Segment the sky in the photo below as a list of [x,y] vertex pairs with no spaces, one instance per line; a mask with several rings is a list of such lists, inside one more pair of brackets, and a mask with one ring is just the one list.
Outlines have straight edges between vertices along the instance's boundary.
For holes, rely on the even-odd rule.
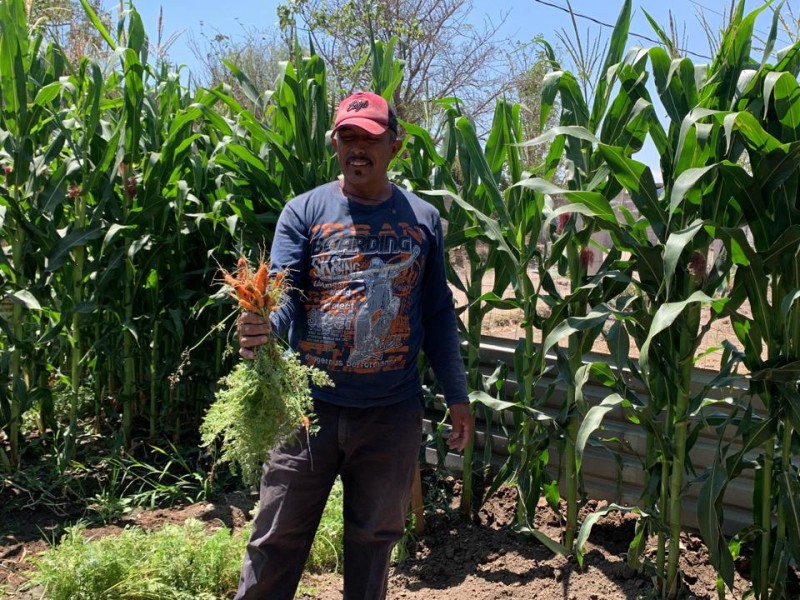
[[[138,0],[133,3],[142,16],[147,32],[153,34],[156,30],[160,11],[163,7],[165,38],[173,34],[178,36],[170,51],[173,60],[191,66],[195,61],[187,43],[191,33],[198,37],[201,30],[235,36],[242,31],[242,27],[277,28],[276,9],[282,0]],[[568,0],[471,0],[472,8],[470,20],[478,26],[488,19],[498,23],[506,17],[500,33],[514,40],[527,41],[540,34],[553,43],[557,42],[554,33],[565,28],[572,31],[568,13],[556,7],[566,7]],[[730,6],[730,0],[633,0],[634,11],[631,32],[655,39],[655,35],[645,16],[645,10],[660,24],[667,24],[671,10],[681,32],[686,32],[686,50],[702,55],[709,55],[706,37],[697,18],[698,12],[703,10],[711,24],[718,24],[723,14]],[[572,8],[578,16],[578,27],[581,32],[611,31],[596,21],[613,25],[622,5],[621,0],[571,0]],[[757,29],[766,36],[770,23],[770,12],[768,8],[758,21]],[[765,4],[761,0],[745,0],[746,12]],[[787,5],[796,14],[800,14],[800,0],[787,0]],[[630,42],[650,46],[652,42],[632,36]],[[105,5],[115,10],[118,3],[114,0],[105,0]],[[784,34],[778,37],[788,44],[788,37]]]
[[[155,37],[160,12],[163,8],[163,38],[176,37],[169,50],[170,59],[176,64],[185,64],[190,70],[198,64],[188,43],[192,37],[202,41],[202,33],[213,36],[217,32],[234,37],[241,35],[244,29],[278,29],[276,7],[285,0],[138,0],[133,3],[141,15],[147,32]],[[633,14],[628,45],[655,46],[656,36],[645,15],[645,11],[667,30],[671,12],[676,24],[680,40],[685,42],[684,49],[695,62],[706,62],[710,53],[706,34],[700,23],[699,14],[704,13],[707,21],[717,27],[722,21],[722,15],[731,8],[731,0],[633,0]],[[572,31],[569,13],[564,10],[568,0],[471,0],[470,21],[479,28],[488,20],[501,25],[499,34],[512,41],[527,42],[540,35],[552,44],[557,45],[556,31]],[[601,32],[607,37],[615,21],[622,6],[622,0],[570,0],[582,38]],[[767,36],[773,15],[769,8],[761,13],[756,25],[756,35]],[[649,144],[642,151],[640,159],[652,165],[659,163],[653,146]],[[786,0],[787,8],[796,16],[800,16],[800,0]],[[762,0],[745,0],[745,11],[749,12],[763,5]],[[782,31],[778,37],[777,48],[789,45],[789,37]],[[116,15],[117,0],[104,0],[105,5]]]

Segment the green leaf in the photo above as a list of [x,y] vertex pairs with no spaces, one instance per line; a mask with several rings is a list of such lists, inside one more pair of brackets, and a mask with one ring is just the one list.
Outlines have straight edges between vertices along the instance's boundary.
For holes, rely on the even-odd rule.
[[770,381],[778,383],[794,383],[800,381],[800,359],[778,367],[769,367],[757,370],[751,373],[751,381]]
[[522,309],[523,307],[522,303],[517,298],[505,298],[500,296],[494,292],[488,292],[477,298],[476,302],[484,302],[494,309],[507,310]]
[[622,321],[615,321],[606,335],[607,343],[611,357],[617,369],[622,369],[626,365],[630,355],[630,343],[629,336]]
[[723,33],[720,48],[709,70],[707,83],[701,91],[700,101],[702,105],[723,109],[729,109],[736,95],[741,71],[750,66],[751,59],[750,54],[754,25],[759,14],[768,7],[770,3],[764,3],[758,8],[743,18],[744,2],[740,2],[736,10],[732,15],[728,27]]
[[670,302],[662,304],[655,313],[646,339],[641,348],[639,362],[643,372],[648,372],[649,368],[649,347],[654,337],[659,333],[671,326],[675,320],[679,317],[688,306],[695,303],[713,304],[716,301],[701,291],[697,291],[685,300],[677,302]]
[[633,512],[641,517],[649,516],[637,507],[626,507],[615,504],[610,504],[602,508],[596,510],[585,517],[578,534],[575,544],[576,557],[581,567],[583,566],[584,552],[584,547],[590,536],[593,527],[599,519],[607,515],[611,512],[617,511],[623,513]]
[[675,212],[689,193],[697,188],[708,185],[709,179],[713,179],[716,176],[717,164],[707,166],[687,169],[677,179],[674,184],[670,198],[669,217],[672,218]]
[[[545,101],[544,94],[547,93],[547,99],[549,104],[550,96],[555,88],[561,99],[561,125],[575,125],[590,129],[589,110],[577,80],[572,73],[565,71],[550,72],[544,77],[543,86],[542,115],[544,116]],[[546,131],[546,122],[544,122],[539,130]]]
[[551,332],[547,336],[541,347],[541,352],[544,356],[550,349],[561,341],[578,332],[593,329],[607,321],[611,313],[608,309],[596,309],[585,316],[581,316],[569,317],[565,320],[561,320]]
[[566,190],[542,178],[526,178],[513,185],[531,189],[538,193],[553,196],[563,196],[576,204],[561,207],[550,214],[544,224],[545,229],[560,214],[567,212],[576,212],[599,219],[608,224],[617,225],[616,215],[609,201],[601,193],[597,192]]
[[87,0],[80,0],[81,3],[90,21],[108,44],[112,50],[117,50],[117,45],[91,5]]
[[651,170],[647,165],[625,155],[622,149],[604,144],[599,144],[598,149],[614,175],[623,186],[630,191],[632,200],[641,214],[647,218],[658,239],[663,240],[666,234],[667,214],[661,207],[655,182]]
[[631,18],[631,0],[625,0],[619,14],[608,44],[608,48],[596,87],[594,95],[594,100],[588,126],[589,130],[596,131],[603,119],[607,117],[606,110],[613,82],[609,80],[611,69],[621,61],[626,48]]
[[599,144],[599,139],[587,129],[582,126],[570,125],[572,126],[558,126],[547,129],[545,132],[533,139],[519,144],[520,147],[527,147],[539,145],[547,143],[551,143],[560,136],[573,138],[595,144]]
[[694,238],[699,231],[703,230],[704,222],[698,219],[685,229],[668,236],[664,253],[665,294],[667,298],[671,298],[671,286],[681,257],[685,249]]
[[54,99],[58,97],[62,89],[62,85],[60,81],[53,82],[39,89],[34,100],[34,104],[41,106],[45,106],[51,103]]
[[[760,254],[762,260],[762,264],[772,266],[779,265],[783,257],[795,255],[800,247],[800,224],[795,224],[782,231],[779,236],[768,250]],[[774,271],[771,267],[769,271]]]
[[562,556],[567,556],[569,552],[565,546],[550,538],[544,533],[538,530],[522,526],[515,529],[520,534],[533,537],[534,538],[555,554]]
[[518,253],[509,244],[506,237],[498,225],[497,220],[485,214],[466,201],[459,195],[449,191],[429,190],[425,194],[434,195],[446,195],[451,197],[461,208],[475,216],[478,221],[483,227],[486,238],[496,243],[498,248],[504,252],[510,259],[516,263],[519,259]]
[[579,472],[580,470],[584,451],[590,435],[600,427],[603,419],[608,412],[619,406],[623,405],[626,401],[623,397],[616,393],[608,396],[598,405],[591,407],[587,412],[582,421],[576,437],[576,467]]
[[7,296],[10,300],[30,310],[41,310],[42,308],[37,299],[27,290],[19,290],[9,293]]
[[249,77],[231,61],[223,58],[222,62],[234,75],[244,91],[245,95],[252,104],[259,107],[261,106],[262,102],[261,94],[253,84]]
[[730,152],[734,140],[733,131],[738,132],[744,139],[749,147],[761,154],[769,154],[785,147],[780,141],[764,129],[763,123],[748,111],[725,114],[723,122],[727,143],[726,151]]
[[791,553],[795,562],[800,561],[800,485],[796,470],[785,469],[778,476],[781,490],[780,499],[783,506]]
[[734,580],[734,568],[733,557],[721,528],[725,519],[721,509],[723,497],[728,485],[732,478],[731,474],[725,472],[724,465],[721,457],[717,455],[699,492],[696,508],[698,516],[698,521],[701,535],[709,550],[710,560],[728,587],[733,590]]
[[794,302],[800,299],[800,288],[792,291],[786,295],[781,303],[781,311],[784,317],[788,320],[790,313],[791,313]]
[[114,223],[109,228],[103,240],[102,244],[101,255],[105,250],[110,245],[120,232],[127,230],[130,230],[136,228],[132,225],[125,225]]
[[469,393],[470,402],[481,404],[499,412],[508,411],[524,414],[528,418],[540,422],[549,422],[553,420],[550,416],[540,411],[534,409],[524,404],[497,399],[482,391],[474,391]]
[[773,15],[769,33],[764,43],[764,50],[761,65],[762,70],[771,58],[778,35],[779,28],[782,18],[783,13],[784,1],[782,0],[773,10]]
[[102,230],[98,227],[88,229],[79,229],[72,231],[61,239],[51,254],[48,259],[48,269],[54,273],[61,268],[73,249],[80,246],[86,246],[92,241],[102,236]]

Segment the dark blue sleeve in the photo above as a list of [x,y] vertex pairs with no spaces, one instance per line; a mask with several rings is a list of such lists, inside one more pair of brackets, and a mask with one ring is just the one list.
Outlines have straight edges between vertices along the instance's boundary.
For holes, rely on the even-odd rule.
[[289,290],[284,301],[279,308],[271,317],[272,325],[275,333],[280,336],[285,336],[294,320],[297,313],[301,309],[300,298],[300,290],[304,289],[304,279],[308,271],[309,254],[308,233],[307,228],[294,209],[293,205],[287,204],[281,213],[277,222],[270,254],[271,270],[275,272],[281,270],[286,270]]
[[452,293],[447,283],[444,262],[444,245],[441,221],[437,216],[434,226],[434,239],[425,272],[422,296],[422,323],[424,332],[423,347],[426,356],[443,391],[447,406],[469,402],[464,362],[460,350],[460,343]]

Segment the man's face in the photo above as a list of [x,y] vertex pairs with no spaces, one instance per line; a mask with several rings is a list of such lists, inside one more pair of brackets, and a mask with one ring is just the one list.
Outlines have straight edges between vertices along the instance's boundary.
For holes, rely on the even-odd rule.
[[346,183],[357,190],[361,189],[367,191],[374,187],[382,186],[386,180],[386,175],[389,164],[399,150],[400,142],[389,130],[380,135],[373,135],[358,127],[352,126],[344,126],[337,130],[331,141],[333,147],[337,154],[338,161]]

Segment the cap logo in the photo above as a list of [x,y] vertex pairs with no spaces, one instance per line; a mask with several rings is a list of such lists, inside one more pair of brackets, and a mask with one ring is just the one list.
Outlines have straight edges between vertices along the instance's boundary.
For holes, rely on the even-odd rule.
[[370,102],[366,100],[355,100],[349,104],[347,108],[347,112],[357,112],[368,107]]

